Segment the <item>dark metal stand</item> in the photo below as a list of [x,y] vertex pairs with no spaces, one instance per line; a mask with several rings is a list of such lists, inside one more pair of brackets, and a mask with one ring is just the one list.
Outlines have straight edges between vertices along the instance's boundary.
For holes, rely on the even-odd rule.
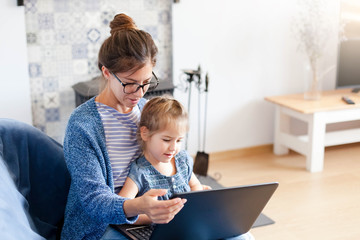
[[[197,70],[186,70],[182,71],[187,75],[187,80],[186,78],[187,83],[188,97],[188,116],[190,120],[191,97],[192,84],[194,81],[196,86],[198,90],[198,103],[199,107],[198,112],[198,151],[194,160],[194,170],[193,168],[194,173],[204,176],[207,176],[207,173],[209,161],[209,154],[205,152],[206,129],[207,107],[208,77],[207,73],[205,77],[205,81],[202,82],[201,74],[200,65]],[[204,123],[203,136],[203,143],[201,147],[201,109],[200,111],[201,105],[201,93],[206,93],[205,107],[204,114],[205,112],[204,120],[203,125]],[[188,143],[188,133],[186,135],[185,148],[187,151]],[[205,86],[201,86],[203,82],[205,83]],[[195,83],[194,75],[197,78]]]
[[[192,83],[194,80],[194,75],[195,75],[199,78],[197,79],[201,79],[201,73],[200,71],[192,70],[184,70],[184,72],[187,76],[188,90],[188,117],[190,120],[190,113],[191,99]],[[185,149],[187,150],[188,140],[188,133],[186,133]]]

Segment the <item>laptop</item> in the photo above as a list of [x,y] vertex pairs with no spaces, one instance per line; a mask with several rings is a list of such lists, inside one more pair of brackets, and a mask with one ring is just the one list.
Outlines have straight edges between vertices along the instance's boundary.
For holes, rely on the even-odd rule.
[[266,183],[210,190],[188,192],[174,195],[177,197],[188,199],[183,208],[173,219],[173,220],[166,224],[136,225],[114,225],[115,228],[120,231],[130,239],[155,239],[184,239],[188,240],[215,239],[226,238],[240,235],[249,231],[278,186],[277,182]]

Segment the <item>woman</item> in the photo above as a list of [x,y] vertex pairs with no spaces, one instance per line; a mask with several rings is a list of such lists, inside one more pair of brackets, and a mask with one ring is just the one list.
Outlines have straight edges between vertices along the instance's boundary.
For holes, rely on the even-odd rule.
[[140,214],[146,214],[154,223],[168,223],[181,209],[187,200],[178,198],[159,202],[156,198],[165,194],[167,190],[155,189],[149,191],[143,196],[133,199],[124,198],[117,195],[128,174],[130,162],[137,158],[141,153],[140,148],[136,140],[136,132],[141,110],[146,101],[142,98],[146,91],[157,86],[158,81],[152,70],[156,62],[157,49],[150,34],[138,29],[132,19],[123,13],[115,16],[110,24],[111,36],[105,40],[100,49],[98,59],[98,64],[106,83],[104,88],[99,95],[91,99],[74,110],[69,120],[64,141],[64,152],[68,168],[71,175],[71,183],[65,215],[65,221],[62,232],[62,239],[126,239],[109,225],[112,224],[134,223]]

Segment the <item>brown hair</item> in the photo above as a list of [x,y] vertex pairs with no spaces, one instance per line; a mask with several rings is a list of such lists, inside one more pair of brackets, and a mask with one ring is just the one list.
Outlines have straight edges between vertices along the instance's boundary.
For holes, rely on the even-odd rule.
[[146,103],[142,111],[138,129],[137,132],[137,137],[138,141],[143,149],[145,149],[145,144],[141,137],[140,132],[140,128],[144,126],[148,129],[150,136],[159,131],[164,129],[169,126],[175,126],[179,129],[183,130],[187,132],[189,128],[188,117],[187,111],[182,104],[170,96],[159,96],[151,99]]
[[132,18],[124,14],[117,14],[110,23],[110,29],[111,36],[104,41],[99,51],[98,58],[98,66],[101,71],[103,65],[104,66],[114,73],[121,72],[126,72],[132,70],[136,71],[144,66],[149,60],[154,67],[156,63],[157,48],[150,34],[137,28]]

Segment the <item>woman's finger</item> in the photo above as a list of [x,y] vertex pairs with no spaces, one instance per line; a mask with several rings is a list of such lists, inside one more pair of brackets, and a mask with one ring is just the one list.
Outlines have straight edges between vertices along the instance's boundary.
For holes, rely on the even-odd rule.
[[[177,213],[181,210],[184,205],[186,201],[186,199],[175,198],[175,199],[160,201],[156,200],[152,200],[150,204],[152,206],[148,208],[145,214],[147,214],[150,219],[155,223],[167,223],[171,221]],[[147,195],[150,196],[151,194]]]

